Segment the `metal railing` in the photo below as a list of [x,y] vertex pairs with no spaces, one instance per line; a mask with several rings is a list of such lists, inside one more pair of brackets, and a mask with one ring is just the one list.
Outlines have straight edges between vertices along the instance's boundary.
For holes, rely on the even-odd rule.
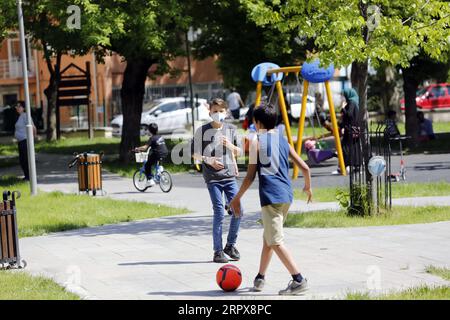
[[[10,79],[21,78],[23,75],[22,63],[19,59],[16,59],[12,60],[0,60],[0,79]],[[28,60],[29,66],[29,77],[34,77],[35,75],[34,64],[35,66],[33,58]]]

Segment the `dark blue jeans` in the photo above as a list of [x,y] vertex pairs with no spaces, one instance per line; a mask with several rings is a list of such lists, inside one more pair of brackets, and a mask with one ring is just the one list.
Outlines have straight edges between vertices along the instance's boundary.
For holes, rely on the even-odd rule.
[[[222,227],[225,214],[225,205],[223,202],[223,194],[225,194],[228,204],[234,197],[238,191],[236,180],[231,180],[229,181],[224,181],[207,183],[207,187],[209,192],[213,208],[214,215],[213,220],[213,247],[215,252],[218,251],[223,250],[222,237]],[[232,245],[236,245],[240,222],[241,219],[232,215],[227,240],[227,244]]]

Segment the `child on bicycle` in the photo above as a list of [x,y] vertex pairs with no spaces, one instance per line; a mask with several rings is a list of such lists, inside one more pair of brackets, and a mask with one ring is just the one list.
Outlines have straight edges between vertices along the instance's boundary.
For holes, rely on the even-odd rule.
[[168,150],[163,137],[158,134],[158,126],[155,122],[148,125],[148,130],[150,138],[147,143],[143,146],[135,148],[135,152],[146,152],[150,147],[150,151],[148,155],[148,159],[145,165],[145,173],[147,177],[147,186],[152,187],[156,184],[153,178],[152,167],[157,164],[157,162],[165,159],[168,155]]

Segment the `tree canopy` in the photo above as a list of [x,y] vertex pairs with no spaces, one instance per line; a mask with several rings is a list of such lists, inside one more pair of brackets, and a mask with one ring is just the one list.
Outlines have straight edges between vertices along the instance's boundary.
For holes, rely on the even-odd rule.
[[225,87],[235,87],[243,94],[254,88],[254,84],[250,77],[250,73],[253,67],[261,62],[268,61],[284,65],[305,59],[305,50],[307,44],[296,41],[295,32],[282,32],[276,28],[269,25],[259,26],[248,17],[244,6],[237,0],[220,1],[216,0],[200,0],[192,2],[191,9],[195,28],[199,28],[201,32],[194,44],[194,53],[200,58],[217,55],[218,59],[217,65],[224,78]]
[[386,62],[392,65],[408,66],[413,57],[419,54],[421,50],[430,57],[436,60],[441,59],[443,51],[449,51],[450,31],[450,6],[448,1],[424,0],[313,0],[308,1],[298,0],[283,1],[275,0],[270,2],[262,0],[240,0],[247,10],[249,16],[260,26],[270,25],[275,26],[282,32],[295,31],[300,38],[313,39],[315,47],[324,64],[333,63],[338,67],[349,65],[354,61],[363,62],[370,59],[371,64],[376,66],[381,62]]

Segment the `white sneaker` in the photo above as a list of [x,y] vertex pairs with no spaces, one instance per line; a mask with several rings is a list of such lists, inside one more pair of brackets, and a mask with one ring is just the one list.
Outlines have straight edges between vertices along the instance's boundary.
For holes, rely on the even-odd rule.
[[148,179],[146,185],[146,187],[151,187],[155,186],[156,183],[155,182],[153,179]]

